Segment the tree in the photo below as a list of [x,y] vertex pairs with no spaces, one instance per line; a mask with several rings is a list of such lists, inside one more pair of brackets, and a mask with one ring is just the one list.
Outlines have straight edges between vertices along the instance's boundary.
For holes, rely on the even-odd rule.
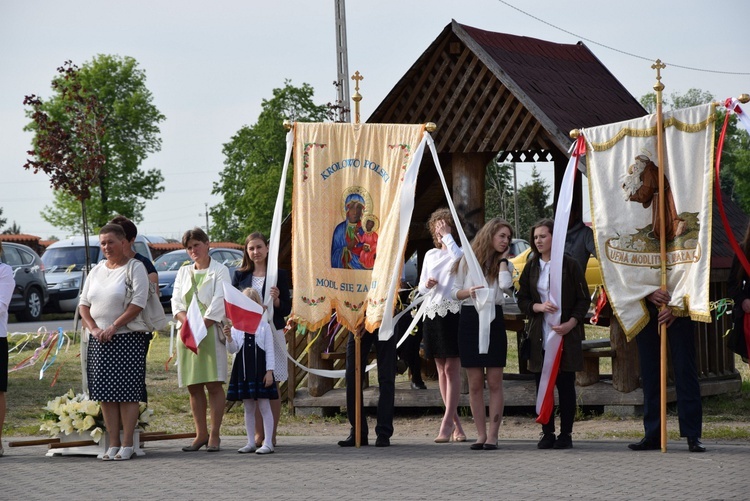
[[[24,105],[31,106],[30,115],[35,132],[34,149],[27,152],[32,158],[27,160],[24,168],[33,170],[35,174],[41,171],[49,175],[52,187],[67,195],[80,203],[81,213],[81,223],[84,237],[88,238],[89,228],[87,219],[86,202],[91,196],[91,186],[101,177],[105,158],[102,153],[101,142],[105,132],[103,122],[104,112],[97,97],[85,91],[82,85],[79,68],[68,61],[57,69],[59,75],[53,82],[53,89],[59,93],[62,108],[58,110],[58,116],[65,120],[56,119],[46,111],[43,101],[33,94],[24,97]],[[86,269],[89,268],[89,249],[86,245]]]
[[[249,232],[260,231],[269,234],[286,149],[284,119],[309,122],[325,121],[328,111],[327,105],[315,105],[312,99],[314,91],[309,84],[303,83],[301,87],[295,87],[286,79],[284,87],[274,89],[272,99],[262,101],[262,110],[255,125],[242,127],[223,147],[224,165],[219,182],[214,183],[212,193],[222,195],[223,201],[211,208],[210,213],[214,222],[211,229],[211,239],[241,242]],[[291,209],[292,176],[288,176],[285,194],[284,213],[289,213]]]
[[[91,196],[86,205],[90,218],[90,229],[103,226],[113,215],[122,214],[137,222],[141,220],[146,201],[152,199],[163,190],[163,177],[159,169],[142,170],[140,166],[148,155],[161,149],[159,125],[165,118],[154,105],[152,95],[146,86],[146,76],[133,58],[99,54],[92,61],[85,64],[77,72],[75,84],[80,86],[80,94],[96,98],[102,111],[101,117],[104,133],[99,142],[104,161],[102,169],[90,186]],[[28,113],[30,119],[36,110],[47,114],[50,120],[59,123],[62,130],[71,130],[76,118],[70,111],[71,101],[76,94],[68,89],[74,82],[58,74],[52,81],[53,95],[47,102],[37,98],[40,104]],[[56,195],[52,207],[46,207],[41,217],[56,227],[76,231],[81,215],[81,207],[73,201],[77,198],[64,190]],[[41,138],[38,121],[32,121],[25,129],[35,132],[34,143],[35,150]],[[74,149],[81,149],[77,135],[70,138]]]
[[547,203],[551,193],[551,189],[549,185],[541,176],[535,165],[532,168],[532,180],[522,185],[518,192],[519,233],[518,238],[528,238],[531,227],[540,219],[552,217],[553,213],[552,205]]
[[486,175],[485,204],[485,219],[488,220],[494,217],[502,217],[511,223],[513,220],[513,187],[512,164],[506,163],[498,164],[497,159],[493,159],[487,167]]
[[[0,228],[1,228],[6,224],[7,220],[8,219],[4,218],[0,217]],[[3,210],[4,209],[0,208],[0,216],[2,216]]]
[[17,225],[16,221],[13,221],[12,225],[10,226],[2,232],[2,234],[15,235],[21,234],[22,232],[20,226]]

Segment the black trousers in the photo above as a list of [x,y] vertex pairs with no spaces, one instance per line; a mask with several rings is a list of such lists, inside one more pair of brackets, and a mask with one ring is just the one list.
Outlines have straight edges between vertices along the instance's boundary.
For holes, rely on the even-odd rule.
[[[411,381],[415,383],[423,383],[421,372],[421,358],[419,353],[422,337],[421,323],[418,323],[416,333],[407,337],[402,345],[397,350],[398,358],[402,360],[407,366],[411,374]],[[409,314],[405,314],[396,325],[394,329],[394,335],[396,342],[401,338],[413,319]]]
[[[561,434],[568,434],[572,433],[573,424],[575,416],[576,404],[575,377],[575,372],[563,371],[559,371],[556,380],[556,386],[558,393],[558,408],[560,416],[560,430]],[[550,416],[548,422],[542,425],[542,429],[543,433],[555,433],[555,427],[554,420],[555,416],[554,411]],[[541,377],[541,373],[535,373],[535,381],[538,394]]]
[[[377,424],[375,430],[377,436],[383,436],[389,438],[393,435],[393,424],[395,389],[396,363],[396,344],[397,340],[395,335],[386,341],[378,341],[378,330],[373,333],[365,332],[361,338],[361,363],[363,380],[367,376],[363,369],[366,367],[368,355],[374,342],[376,348],[379,392],[379,398],[377,410]],[[351,434],[354,434],[356,416],[355,411],[356,404],[355,345],[354,335],[350,333],[346,350],[346,386],[347,416],[351,426]],[[364,411],[361,411],[361,436],[364,440],[368,435],[368,427]]]
[[[680,436],[700,439],[702,426],[702,404],[696,364],[696,352],[694,334],[694,323],[687,317],[678,317],[667,330],[668,343],[674,370],[680,432]],[[645,438],[652,441],[660,442],[660,340],[656,310],[649,306],[651,317],[649,323],[636,337],[639,356],[644,402],[644,422]]]

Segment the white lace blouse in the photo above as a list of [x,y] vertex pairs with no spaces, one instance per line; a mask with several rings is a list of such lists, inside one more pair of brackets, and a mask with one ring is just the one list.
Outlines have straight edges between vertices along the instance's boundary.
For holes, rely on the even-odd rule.
[[[427,299],[426,314],[431,320],[437,315],[444,318],[449,312],[456,313],[460,311],[461,303],[450,296],[454,278],[451,272],[454,263],[463,256],[463,252],[450,234],[446,234],[442,239],[444,247],[440,249],[436,248],[429,250],[425,255],[418,289],[421,294],[426,294],[433,289],[431,297]],[[438,283],[431,289],[426,288],[426,282],[431,278],[436,279]]]

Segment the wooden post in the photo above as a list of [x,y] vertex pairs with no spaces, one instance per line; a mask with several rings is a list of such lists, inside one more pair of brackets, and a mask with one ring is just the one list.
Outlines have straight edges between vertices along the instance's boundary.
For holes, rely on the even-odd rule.
[[355,417],[355,445],[358,449],[361,444],[361,418],[363,409],[362,408],[362,387],[361,380],[362,376],[361,351],[361,336],[354,332],[351,334],[355,336]]
[[[321,357],[322,348],[324,344],[319,337],[318,341],[312,342],[318,334],[318,332],[308,331],[307,338],[307,344],[309,345],[308,358],[308,366],[312,368],[321,369],[333,369],[333,362],[328,360],[322,360]],[[333,378],[321,377],[308,372],[308,381],[307,385],[310,396],[319,397],[325,394],[333,388],[335,380]]]
[[462,221],[464,230],[470,241],[484,224],[484,209],[485,177],[486,167],[493,155],[485,153],[453,153],[451,157],[453,200],[457,212]]
[[613,317],[610,326],[610,342],[614,354],[612,361],[613,389],[627,394],[640,386],[639,379],[639,366],[637,346],[635,342],[628,342],[624,332],[617,319]]

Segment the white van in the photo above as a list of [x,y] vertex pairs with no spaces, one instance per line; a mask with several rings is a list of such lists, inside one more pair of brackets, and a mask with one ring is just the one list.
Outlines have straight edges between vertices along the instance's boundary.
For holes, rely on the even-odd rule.
[[[44,264],[45,276],[48,285],[49,299],[47,310],[55,312],[73,312],[78,304],[82,278],[85,265],[85,252],[84,237],[78,236],[56,242],[50,245],[41,257]],[[104,258],[98,243],[97,235],[90,235],[89,250],[90,261],[92,266]],[[152,255],[148,246],[149,240],[142,235],[138,235],[133,246],[135,251],[152,261]]]

